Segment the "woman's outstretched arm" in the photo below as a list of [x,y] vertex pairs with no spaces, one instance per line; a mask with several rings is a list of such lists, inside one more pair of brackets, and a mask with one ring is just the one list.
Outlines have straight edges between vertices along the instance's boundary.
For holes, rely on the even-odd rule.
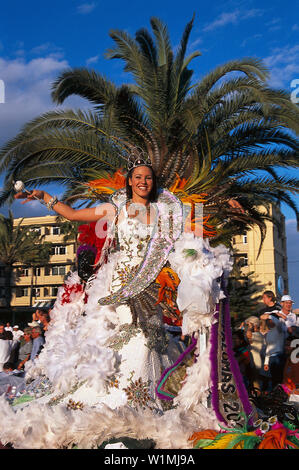
[[[104,217],[110,220],[114,217],[115,210],[113,205],[109,203],[103,203],[96,207],[83,209],[74,209],[66,204],[59,201],[53,205],[52,208],[56,213],[71,221],[79,221],[94,222]],[[22,204],[35,200],[36,198],[42,200],[46,203],[50,203],[52,196],[46,192],[41,190],[34,190],[29,194],[24,192],[20,192],[15,195],[15,199],[25,199]]]

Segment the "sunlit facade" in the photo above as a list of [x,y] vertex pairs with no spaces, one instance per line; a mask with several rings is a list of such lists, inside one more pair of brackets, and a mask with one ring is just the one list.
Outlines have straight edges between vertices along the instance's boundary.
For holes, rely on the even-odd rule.
[[258,226],[242,235],[235,236],[233,240],[233,245],[236,257],[242,260],[242,272],[245,274],[250,272],[254,272],[253,279],[257,281],[264,286],[265,290],[271,290],[279,297],[284,293],[288,293],[288,279],[285,218],[278,207],[273,205],[271,208],[271,215],[275,218],[276,224],[266,221],[267,229],[266,237],[259,257],[257,257],[261,238]]
[[[34,267],[30,267],[20,264],[16,264],[14,269],[12,283],[12,293],[13,293],[11,305],[14,307],[27,307],[46,304],[47,305],[56,298],[58,289],[64,282],[65,277],[70,271],[74,270],[75,260],[75,242],[63,242],[64,235],[60,234],[60,228],[56,221],[56,216],[45,216],[43,217],[24,218],[22,224],[26,226],[32,226],[32,230],[38,230],[43,235],[46,242],[52,243],[52,253],[48,264]],[[3,298],[5,285],[3,274],[3,268],[0,267],[0,297]],[[15,219],[14,223],[17,225],[21,219]]]

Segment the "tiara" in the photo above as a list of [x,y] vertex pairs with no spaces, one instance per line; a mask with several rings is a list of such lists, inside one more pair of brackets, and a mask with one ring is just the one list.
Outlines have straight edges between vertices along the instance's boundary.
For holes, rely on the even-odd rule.
[[127,170],[130,171],[136,167],[141,166],[147,166],[152,167],[152,164],[149,156],[144,151],[140,149],[135,149],[137,150],[134,154],[133,152],[129,155],[127,163]]

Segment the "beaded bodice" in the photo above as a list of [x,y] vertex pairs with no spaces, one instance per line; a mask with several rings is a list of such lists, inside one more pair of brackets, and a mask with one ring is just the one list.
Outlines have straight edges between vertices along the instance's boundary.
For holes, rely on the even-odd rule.
[[145,255],[148,244],[151,238],[154,227],[154,224],[146,224],[136,217],[129,217],[126,208],[123,207],[122,214],[117,225],[119,249],[120,251],[119,258],[112,279],[111,288],[111,292],[115,292],[127,283],[129,279],[133,278],[141,263]]

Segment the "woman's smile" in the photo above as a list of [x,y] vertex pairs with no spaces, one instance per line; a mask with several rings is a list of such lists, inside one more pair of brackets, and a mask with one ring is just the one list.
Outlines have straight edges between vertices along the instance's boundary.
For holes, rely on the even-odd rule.
[[133,196],[134,200],[134,193],[137,197],[139,196],[145,198],[149,196],[153,187],[153,182],[152,171],[149,167],[145,166],[140,166],[135,169],[130,180],[130,185],[132,186]]

